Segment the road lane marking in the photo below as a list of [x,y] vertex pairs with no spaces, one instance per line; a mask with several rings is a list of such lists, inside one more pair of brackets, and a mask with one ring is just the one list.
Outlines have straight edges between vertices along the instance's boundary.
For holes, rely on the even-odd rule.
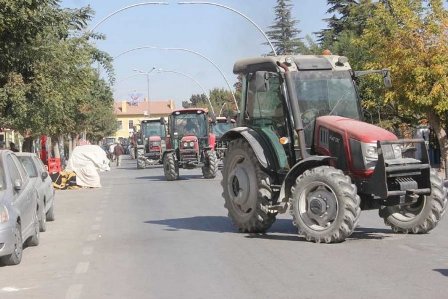
[[93,247],[87,246],[89,247],[84,247],[82,251],[82,254],[85,255],[91,255],[93,252]]
[[90,262],[79,262],[76,267],[75,272],[77,274],[83,274],[87,272],[89,267]]
[[79,299],[82,291],[83,285],[81,284],[74,284],[76,285],[71,285],[67,291],[65,298],[66,299]]
[[99,230],[100,228],[100,224],[95,224],[93,225],[92,225],[91,229],[94,230]]

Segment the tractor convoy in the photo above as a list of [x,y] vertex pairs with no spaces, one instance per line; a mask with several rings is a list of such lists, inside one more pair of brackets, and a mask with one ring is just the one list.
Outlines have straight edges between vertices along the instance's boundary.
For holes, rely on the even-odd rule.
[[270,56],[245,59],[236,62],[233,71],[242,77],[242,90],[237,121],[208,114],[207,109],[197,108],[174,110],[166,122],[165,118],[142,121],[137,143],[137,167],[142,168],[148,164],[162,163],[166,180],[173,181],[179,179],[179,169],[191,169],[201,167],[204,178],[211,179],[216,177],[218,162],[222,160],[222,194],[229,217],[239,231],[247,233],[265,233],[276,220],[276,216],[289,210],[299,234],[309,241],[331,243],[345,241],[355,230],[362,210],[377,209],[384,222],[396,232],[407,233],[427,233],[436,227],[447,207],[447,193],[442,180],[430,166],[424,139],[399,139],[392,133],[374,125],[363,122],[356,84],[359,77],[370,74],[381,74],[386,87],[392,86],[388,69],[356,72],[351,69],[346,57],[334,55],[297,55],[293,56]]

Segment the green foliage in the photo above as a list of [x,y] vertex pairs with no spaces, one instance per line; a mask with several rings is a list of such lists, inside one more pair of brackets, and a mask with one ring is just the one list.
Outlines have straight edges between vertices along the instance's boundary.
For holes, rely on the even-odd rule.
[[[101,116],[106,113],[96,105],[104,105],[105,111],[112,111],[113,99],[109,87],[98,76],[92,65],[96,61],[105,68],[108,75],[109,82],[113,82],[113,72],[110,56],[96,49],[89,39],[103,38],[86,32],[87,23],[91,20],[92,10],[88,7],[77,9],[60,9],[58,0],[0,0],[0,69],[0,126],[5,127],[36,135],[45,134],[53,136],[70,133],[76,133],[88,128],[93,130],[91,134],[98,134],[101,127],[110,133],[106,126],[94,125],[94,110]],[[88,101],[93,106],[86,117],[80,112]],[[98,91],[109,100],[100,102],[93,95]],[[108,114],[109,119],[113,119],[112,114]]]
[[270,39],[278,55],[287,54],[295,54],[307,52],[307,49],[305,45],[298,36],[301,31],[296,28],[298,21],[293,18],[291,14],[292,5],[290,0],[277,0],[277,5],[274,7],[275,15],[274,25],[269,26],[270,30],[266,32],[267,35]]

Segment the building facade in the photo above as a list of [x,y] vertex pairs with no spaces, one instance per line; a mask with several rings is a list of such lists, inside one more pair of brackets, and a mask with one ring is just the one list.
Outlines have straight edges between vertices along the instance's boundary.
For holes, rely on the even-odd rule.
[[136,126],[136,128],[140,125],[140,121],[145,119],[152,118],[168,117],[175,108],[175,104],[173,100],[150,101],[144,100],[144,101],[133,103],[126,101],[116,101],[114,104],[114,110],[117,120],[118,129],[114,136],[118,141],[118,138],[127,138],[131,136]]

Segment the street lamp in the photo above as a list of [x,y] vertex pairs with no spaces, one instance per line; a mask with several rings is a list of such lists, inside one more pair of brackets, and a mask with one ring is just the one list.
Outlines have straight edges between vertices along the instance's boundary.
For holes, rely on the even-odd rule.
[[179,2],[176,4],[185,5],[183,4],[192,5],[210,5],[220,7],[231,11],[238,14],[243,17],[247,20],[258,29],[258,30],[264,37],[270,46],[275,57],[277,54],[273,45],[268,37],[262,29],[250,18],[246,15],[239,11],[231,7],[216,3],[211,2],[195,1],[193,2]]
[[213,115],[215,115],[214,109],[208,96],[204,88],[203,87],[196,79],[189,75],[185,73],[173,70],[165,70],[160,68],[156,71],[160,73],[164,72],[167,73],[172,73],[181,75],[186,77],[190,79],[196,83],[201,89],[206,98],[209,103]]
[[238,112],[239,114],[239,108],[233,91],[228,80],[221,69],[219,68],[217,64],[212,61],[211,59],[204,55],[196,51],[184,48],[170,48],[147,45],[148,46],[142,46],[133,48],[120,53],[114,57],[114,60],[118,58],[123,55],[133,51],[144,49],[156,49],[160,50],[177,51],[182,51],[194,54],[206,60],[212,64],[220,73],[224,79],[228,87],[233,99]]
[[133,69],[133,71],[137,72],[137,73],[142,75],[146,75],[147,81],[147,104],[148,112],[147,110],[148,117],[150,117],[149,100],[150,89],[149,88],[149,75],[157,68],[153,67],[151,70],[146,72],[141,70]]

